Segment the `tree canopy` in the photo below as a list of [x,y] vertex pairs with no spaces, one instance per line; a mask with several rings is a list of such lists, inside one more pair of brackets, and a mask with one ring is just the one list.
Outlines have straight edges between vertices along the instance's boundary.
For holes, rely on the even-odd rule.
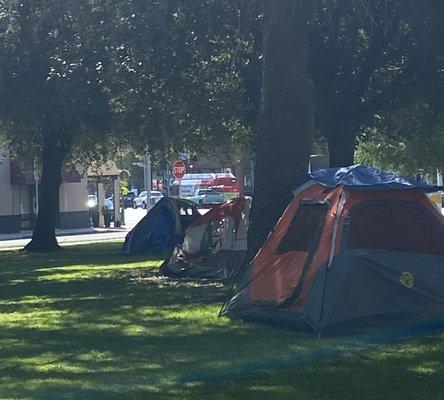
[[[109,145],[131,145],[135,150],[163,153],[176,150],[198,152],[211,147],[225,149],[228,153],[248,147],[256,110],[251,110],[249,96],[258,96],[258,90],[252,94],[246,83],[251,75],[250,58],[255,57],[254,39],[244,26],[254,24],[258,12],[252,11],[254,3],[246,1],[237,4],[227,1],[134,1],[123,3],[83,0],[55,4],[47,0],[18,2],[13,0],[1,4],[0,116],[3,131],[15,149],[42,162],[42,191],[39,214],[33,240],[28,249],[57,249],[54,228],[62,166],[68,161],[83,162],[109,156]],[[249,11],[241,14],[239,7]],[[241,21],[248,14],[248,21]]]
[[[31,250],[50,250],[58,247],[54,233],[56,214],[58,207],[61,170],[74,144],[98,142],[110,131],[111,109],[109,103],[109,94],[104,85],[102,68],[106,54],[101,41],[101,26],[92,3],[86,0],[55,3],[47,0],[35,1],[26,0],[2,2],[0,29],[1,40],[0,45],[0,117],[5,128],[4,132],[15,149],[38,157],[42,165],[40,208],[32,240],[27,248]],[[93,147],[84,147],[87,151]]]
[[[31,248],[57,248],[54,228],[62,166],[106,157],[119,146],[130,147],[137,153],[148,151],[162,160],[166,154],[178,151],[200,154],[216,149],[235,158],[247,152],[253,152],[257,162],[257,196],[266,208],[268,184],[274,177],[264,171],[278,168],[282,177],[282,205],[291,194],[290,187],[299,173],[285,173],[286,166],[293,165],[295,153],[302,149],[298,161],[304,162],[311,148],[311,111],[313,107],[317,135],[327,138],[331,165],[347,165],[354,162],[355,148],[358,141],[357,159],[407,171],[439,167],[442,163],[441,151],[443,98],[443,3],[438,0],[327,0],[283,2],[248,0],[134,0],[123,2],[104,0],[79,0],[68,2],[55,2],[47,0],[8,0],[0,3],[0,118],[2,131],[10,145],[23,154],[39,159],[42,166],[42,195],[40,211]],[[267,71],[267,52],[270,60],[278,54],[282,64],[295,69],[289,71],[276,65]],[[295,77],[306,101],[287,93],[296,83]],[[283,103],[275,109],[266,101],[279,99],[273,95],[278,86]],[[294,127],[290,129],[288,123],[305,128],[305,137]],[[289,110],[296,114],[283,122],[283,115]],[[276,23],[276,32],[270,33],[267,23]],[[285,12],[293,13],[291,22],[285,18]],[[305,75],[310,79],[310,87],[305,87]],[[272,223],[271,219],[261,229],[266,230]],[[261,219],[265,212],[253,211]],[[280,145],[281,155],[273,146]]]
[[[335,1],[324,0],[318,1],[311,27],[310,58],[310,72],[314,89],[317,128],[328,140],[331,166],[352,164],[357,134],[365,127],[378,127],[380,136],[388,129],[380,130],[381,125],[390,119],[380,117],[382,113],[412,106],[418,103],[436,104],[440,102],[435,84],[443,80],[439,72],[442,68],[442,61],[439,57],[438,42],[435,19],[442,9],[435,1],[399,0],[378,0],[372,1],[350,0]],[[364,140],[370,136],[365,136],[360,139]],[[402,116],[398,112],[398,119]]]

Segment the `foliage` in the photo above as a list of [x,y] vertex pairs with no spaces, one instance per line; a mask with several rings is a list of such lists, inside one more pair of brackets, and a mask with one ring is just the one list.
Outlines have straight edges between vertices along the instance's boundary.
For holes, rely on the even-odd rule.
[[436,120],[435,116],[429,116],[432,112],[427,104],[417,104],[416,106],[380,115],[380,123],[374,128],[369,128],[359,136],[356,158],[357,162],[369,163],[383,168],[395,170],[408,175],[413,175],[421,170],[425,172],[434,173],[438,170],[444,170],[444,124]]
[[251,90],[248,86],[248,81],[253,73],[258,73],[257,38],[251,34],[250,26],[259,23],[254,6],[255,2],[243,1],[234,3],[229,1],[187,0],[161,2],[153,1],[133,2],[123,5],[115,5],[111,8],[115,15],[111,18],[119,22],[109,37],[109,49],[116,65],[120,63],[121,67],[112,70],[109,85],[117,89],[113,98],[113,106],[119,117],[120,130],[127,132],[128,142],[142,153],[148,147],[154,156],[159,152],[159,158],[176,151],[186,151],[193,154],[216,148],[229,151],[234,147],[247,147],[256,120],[251,98],[255,96],[258,104],[258,86]]
[[105,140],[97,137],[110,131],[108,97],[104,87],[102,65],[105,52],[100,40],[100,25],[90,1],[63,2],[56,4],[48,0],[32,1],[27,0],[22,2],[14,1],[3,2],[0,23],[0,87],[2,94],[0,102],[0,116],[5,126],[4,132],[10,139],[9,144],[22,153],[41,156],[44,135],[51,136],[58,144],[60,151],[69,153],[72,144],[93,139],[97,142]]
[[130,188],[128,182],[122,179],[120,181],[120,191],[122,196],[126,196],[130,191]]
[[[149,149],[155,159],[176,151],[197,153],[216,148],[229,154],[236,148],[248,152],[251,136],[255,128],[259,97],[259,81],[260,15],[256,2],[244,0],[239,2],[204,0],[194,1],[134,1],[123,3],[85,0],[53,7],[50,1],[27,2],[12,1],[4,4],[2,23],[2,88],[2,118],[7,124],[4,130],[11,139],[10,144],[33,158],[41,149],[41,118],[51,115],[59,137],[69,141],[71,161],[86,164],[92,159],[101,161],[115,151],[117,146],[132,147],[141,154]],[[19,102],[25,96],[29,102]]]
[[[319,0],[317,4],[311,26],[310,60],[310,73],[313,81],[317,129],[328,139],[333,163],[352,160],[355,138],[363,127],[376,125],[381,126],[381,120],[376,119],[380,114],[395,108],[414,107],[417,103],[438,104],[440,96],[435,86],[437,82],[441,81],[438,42],[436,14],[442,6],[433,1],[399,0],[379,0],[375,1],[345,0],[339,2],[330,0]],[[415,125],[419,125],[424,122],[424,115],[416,114],[418,120]],[[341,154],[345,148],[347,154]],[[433,115],[427,114],[427,119]]]
[[106,53],[102,42],[103,36],[102,28],[95,12],[95,3],[88,0],[80,0],[73,2],[56,2],[45,0],[2,1],[0,23],[0,118],[5,126],[4,133],[9,139],[9,145],[18,153],[27,154],[41,162],[42,167],[39,203],[39,211],[33,232],[33,239],[25,248],[30,251],[55,250],[60,249],[54,233],[59,205],[59,188],[62,182],[62,169],[70,155],[78,156],[71,151],[82,143],[87,143],[77,158],[82,161],[90,155],[103,155],[94,145],[104,148],[105,137],[110,131],[111,109],[109,105],[109,94],[104,85],[102,68]]
[[162,260],[138,255],[123,255],[120,251],[121,243],[67,246],[57,254],[30,255],[23,252],[0,252],[2,290],[0,297],[0,366],[2,370],[0,397],[15,399],[134,399],[262,399],[279,400],[296,398],[337,399],[378,399],[382,396],[392,399],[440,399],[443,389],[444,336],[440,333],[407,341],[391,342],[380,336],[318,338],[291,330],[219,318],[218,311],[226,290],[218,284],[200,283],[181,283],[158,277],[155,272]]

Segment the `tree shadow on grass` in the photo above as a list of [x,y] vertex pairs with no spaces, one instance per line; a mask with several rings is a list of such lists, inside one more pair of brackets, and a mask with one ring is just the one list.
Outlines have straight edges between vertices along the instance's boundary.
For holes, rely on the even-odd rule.
[[[193,370],[206,370],[210,368],[224,368],[233,363],[256,358],[260,360],[263,355],[257,356],[257,346],[270,345],[269,330],[246,325],[235,329],[230,324],[185,316],[177,306],[159,309],[139,310],[134,308],[125,315],[109,313],[103,309],[100,316],[89,312],[77,314],[75,318],[62,321],[59,329],[47,329],[23,327],[13,327],[1,330],[0,341],[9,346],[2,346],[0,353],[2,378],[13,381],[13,393],[39,398],[62,398],[67,394],[83,393],[82,398],[97,398],[97,393],[119,392],[126,393],[136,390],[154,390],[177,385],[182,376]],[[280,336],[281,342],[272,344],[272,354],[286,353],[290,338]],[[27,393],[25,388],[33,385],[32,391]],[[215,311],[214,307],[208,313]]]
[[115,265],[135,263],[137,262],[158,263],[167,256],[163,254],[156,255],[136,254],[123,254],[121,250],[123,244],[119,242],[105,242],[103,243],[83,244],[79,245],[63,247],[60,251],[48,253],[30,253],[22,250],[4,251],[0,252],[0,274],[6,274],[10,273],[14,274],[23,271],[28,271],[45,267],[53,268],[59,266],[68,267],[74,265]]
[[[391,370],[395,369],[395,388],[403,378],[411,383],[397,389],[406,399],[412,393],[419,394],[420,378],[435,391],[438,385],[430,381],[443,369],[439,357],[443,356],[442,335],[411,344],[411,350],[403,344],[393,348],[368,346],[369,341],[348,337],[325,339],[319,342],[309,335],[262,325],[232,321],[217,316],[224,290],[221,285],[185,283],[180,284],[156,277],[154,266],[158,260],[145,261],[143,256],[129,258],[120,254],[116,245],[99,246],[97,252],[83,246],[49,260],[26,258],[16,261],[18,275],[14,275],[13,255],[1,256],[3,279],[0,296],[0,397],[40,399],[225,399],[352,398],[345,389],[336,387],[337,383],[348,386],[352,394],[361,393],[361,398],[370,398],[361,389],[365,388],[372,394],[377,390],[376,377],[386,384]],[[396,398],[389,386],[387,398]]]
[[[142,256],[127,258],[116,252],[116,247],[103,246],[102,251],[62,252],[47,258],[43,255],[31,256],[21,253],[2,254],[0,275],[2,279],[0,295],[0,366],[2,374],[0,394],[15,397],[28,396],[32,398],[78,398],[79,393],[83,393],[81,398],[97,398],[99,393],[105,393],[112,389],[123,388],[127,391],[137,388],[158,387],[166,381],[175,379],[191,365],[201,365],[206,362],[213,363],[219,350],[221,357],[237,356],[229,349],[244,336],[243,329],[234,330],[234,326],[216,316],[223,294],[221,285],[191,284],[179,285],[156,277],[152,265],[146,267]],[[143,276],[144,280],[136,279],[138,275]],[[108,271],[103,277],[102,270]]]
[[[230,367],[218,372],[201,371],[201,379],[194,373],[195,378],[184,381],[182,385],[171,388],[167,388],[154,396],[151,390],[126,393],[124,398],[133,400],[154,398],[162,400],[179,398],[185,400],[227,399],[234,400],[262,399],[271,400],[304,399],[332,400],[379,399],[424,399],[441,400],[444,389],[444,354],[443,335],[437,335],[395,345],[381,345],[370,350],[337,352],[336,357],[331,357],[331,352],[325,351],[325,357],[319,357],[318,351],[310,352],[318,357],[311,357],[310,353],[305,357],[288,357],[280,365],[275,361],[254,363],[239,365],[231,370],[239,370],[234,374],[226,374]],[[116,394],[107,398],[117,400],[120,396]]]

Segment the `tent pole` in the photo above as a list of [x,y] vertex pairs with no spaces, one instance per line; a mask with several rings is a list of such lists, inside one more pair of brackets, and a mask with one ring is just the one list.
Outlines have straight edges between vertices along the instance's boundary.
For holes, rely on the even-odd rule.
[[326,288],[328,275],[334,256],[336,236],[337,232],[340,215],[346,200],[346,192],[344,191],[340,194],[340,198],[336,210],[334,225],[332,231],[332,235],[330,247],[330,253],[328,263],[326,264],[326,268],[324,280],[324,285],[323,289],[321,307],[319,319],[318,324],[318,340],[321,337],[322,321],[324,313],[324,307],[326,292]]

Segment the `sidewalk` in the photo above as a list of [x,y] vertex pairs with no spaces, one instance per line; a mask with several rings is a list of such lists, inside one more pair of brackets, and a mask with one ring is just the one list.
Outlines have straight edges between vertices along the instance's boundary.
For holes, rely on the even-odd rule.
[[[130,208],[125,210],[125,219],[126,225],[122,228],[89,228],[62,230],[57,229],[56,234],[59,244],[68,244],[92,242],[100,242],[112,240],[123,240],[127,234],[146,214],[146,210],[140,209],[134,209]],[[30,240],[32,236],[32,231],[23,231],[23,232],[12,234],[0,234],[0,251],[5,250],[15,250],[23,248]]]
[[[58,237],[79,235],[101,233],[128,231],[124,228],[82,228],[80,229],[68,229],[66,230],[56,229],[56,236]],[[21,231],[23,232],[8,234],[0,234],[0,241],[13,240],[25,239],[32,238],[32,231]]]
[[[73,243],[90,242],[123,239],[129,231],[125,228],[85,228],[83,229],[56,230],[56,235],[60,244]],[[11,234],[0,234],[0,250],[12,250],[22,248],[29,242],[32,236],[32,231],[23,231],[23,232]]]

